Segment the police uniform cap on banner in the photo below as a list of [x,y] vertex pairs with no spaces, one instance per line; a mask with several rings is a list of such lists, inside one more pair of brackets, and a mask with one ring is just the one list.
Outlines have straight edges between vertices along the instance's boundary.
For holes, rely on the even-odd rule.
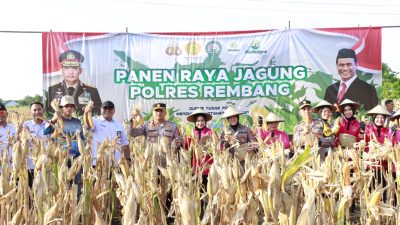
[[162,110],[166,110],[166,104],[164,103],[155,103],[153,106],[153,110],[162,109]]
[[7,111],[6,106],[4,104],[0,104],[0,110],[3,111]]
[[81,64],[84,60],[84,56],[80,53],[74,50],[68,50],[60,54],[60,55],[58,59],[62,66],[72,66],[76,67],[80,66],[80,62]]
[[61,98],[60,105],[61,106],[63,107],[69,104],[71,104],[75,106],[76,107],[74,100],[75,99],[71,96],[67,95],[65,96],[64,96]]
[[370,116],[379,115],[390,116],[391,114],[385,109],[380,105],[375,106],[374,108],[367,112],[367,115]]
[[342,111],[345,105],[349,105],[353,106],[355,110],[356,110],[360,108],[360,104],[357,103],[348,99],[346,99],[339,105]]
[[301,109],[307,106],[308,106],[312,107],[311,102],[308,100],[302,100],[299,104],[299,108]]
[[228,107],[228,108],[224,113],[222,116],[222,118],[227,118],[232,116],[239,115],[243,114],[244,113],[232,107]]
[[105,108],[106,107],[114,109],[115,107],[113,102],[109,101],[104,101],[101,106],[101,108]]
[[399,118],[400,116],[400,109],[396,111],[394,115],[393,113],[393,115],[390,119],[391,121],[395,121],[394,120]]
[[196,117],[200,115],[204,116],[204,118],[206,122],[211,120],[212,119],[212,115],[201,109],[198,109],[193,112],[192,113],[192,114],[187,117],[187,121],[192,122],[196,122]]
[[276,114],[272,112],[271,112],[266,116],[265,121],[266,123],[277,122],[284,122],[284,120]]
[[349,49],[345,48],[344,49],[340,49],[338,52],[337,58],[335,59],[344,58],[353,58],[356,64],[357,62],[357,56],[354,50],[353,49]]
[[317,104],[314,108],[313,111],[314,113],[318,113],[319,110],[325,107],[329,107],[332,112],[335,112],[337,110],[336,107],[327,101],[325,100],[323,100]]

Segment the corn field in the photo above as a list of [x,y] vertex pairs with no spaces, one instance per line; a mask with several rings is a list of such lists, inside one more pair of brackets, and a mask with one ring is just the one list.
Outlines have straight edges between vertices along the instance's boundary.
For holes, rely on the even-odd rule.
[[[68,151],[63,150],[59,143],[51,141],[45,142],[31,138],[29,134],[23,131],[13,145],[9,146],[12,150],[12,166],[7,151],[3,151],[1,158],[0,195],[0,225],[11,224],[111,224],[113,217],[120,215],[122,224],[167,224],[167,217],[174,217],[174,224],[192,225],[197,224],[285,224],[289,225],[316,224],[400,224],[400,209],[397,205],[400,200],[400,189],[397,184],[399,179],[391,175],[400,171],[400,149],[388,142],[383,145],[372,142],[368,153],[362,153],[366,145],[362,141],[353,149],[339,149],[330,153],[323,162],[319,159],[317,146],[307,148],[288,159],[282,145],[267,146],[260,141],[258,152],[252,156],[247,155],[244,162],[240,162],[227,151],[220,151],[217,133],[205,146],[191,145],[189,150],[172,151],[166,140],[160,139],[159,144],[146,146],[143,137],[131,138],[130,145],[132,163],[122,159],[118,164],[113,161],[113,151],[119,148],[113,140],[107,141],[99,146],[98,152],[97,167],[92,167],[90,132],[84,131],[86,141],[78,140],[80,156],[73,160],[69,158]],[[205,154],[212,154],[214,161],[210,168],[207,187],[202,187],[202,169],[193,174],[192,161],[192,153],[199,159]],[[390,165],[387,173],[376,173],[368,168],[382,160],[395,164],[396,172]],[[35,167],[33,185],[29,188],[26,158],[31,151]],[[82,171],[82,188],[80,196],[78,186],[73,181],[79,171]],[[20,124],[27,116],[14,117],[10,114],[12,123]],[[172,204],[168,211],[165,204],[168,192],[172,197]],[[383,176],[387,185],[378,184],[376,176]],[[202,202],[204,213],[200,211]],[[351,211],[353,204],[357,210]],[[181,131],[186,128],[182,124]],[[72,161],[69,167],[67,161]]]

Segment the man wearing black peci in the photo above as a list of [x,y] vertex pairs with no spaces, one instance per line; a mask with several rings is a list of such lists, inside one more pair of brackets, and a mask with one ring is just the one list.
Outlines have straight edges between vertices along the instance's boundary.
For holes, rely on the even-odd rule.
[[339,76],[341,77],[341,80],[329,86],[326,90],[324,99],[332,104],[339,104],[345,99],[349,99],[353,101],[358,103],[363,106],[365,110],[369,110],[378,105],[378,99],[375,87],[362,80],[358,78],[356,74],[357,66],[357,57],[355,51],[351,49],[341,49],[338,53],[336,60],[336,64]]

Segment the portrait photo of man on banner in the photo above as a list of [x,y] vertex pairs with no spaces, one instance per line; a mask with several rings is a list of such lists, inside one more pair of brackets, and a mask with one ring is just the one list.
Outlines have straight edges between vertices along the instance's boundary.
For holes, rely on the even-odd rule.
[[329,86],[326,90],[324,99],[333,104],[337,103],[339,105],[343,100],[348,99],[359,103],[365,110],[369,110],[378,105],[378,99],[375,87],[372,85],[358,78],[356,73],[357,67],[357,56],[354,50],[345,48],[340,50],[339,51],[336,60],[337,69],[341,80]]
[[67,50],[59,55],[58,60],[61,65],[61,69],[60,69],[63,79],[62,81],[48,88],[48,95],[47,108],[51,110],[50,104],[53,99],[57,99],[59,100],[64,96],[72,96],[75,102],[76,106],[76,112],[78,115],[82,115],[85,107],[89,101],[94,101],[94,106],[93,111],[96,115],[100,113],[101,99],[97,88],[88,85],[82,82],[79,78],[82,73],[82,69],[81,65],[84,61],[84,56],[80,52],[73,50]]

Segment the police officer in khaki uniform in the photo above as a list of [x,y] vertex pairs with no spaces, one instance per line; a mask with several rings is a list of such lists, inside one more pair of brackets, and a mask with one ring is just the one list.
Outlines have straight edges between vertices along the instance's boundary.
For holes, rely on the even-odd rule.
[[63,81],[53,86],[49,86],[48,92],[47,105],[46,103],[47,110],[53,112],[53,110],[50,104],[53,99],[55,98],[60,100],[63,96],[67,95],[72,96],[76,105],[76,113],[82,116],[84,112],[84,108],[91,99],[94,103],[93,113],[99,116],[102,102],[97,88],[88,85],[80,81],[79,78],[82,72],[81,64],[84,60],[84,56],[80,53],[76,51],[72,50],[68,50],[61,54],[58,59],[61,64],[61,72],[63,76]]
[[[132,113],[132,117],[130,130],[129,132],[132,137],[135,137],[143,135],[145,137],[148,147],[154,146],[157,151],[162,147],[163,138],[167,138],[166,139],[170,148],[174,146],[178,148],[182,145],[182,138],[180,135],[176,125],[172,122],[166,120],[166,116],[167,112],[165,103],[157,103],[153,105],[152,114],[152,120],[141,125],[141,121],[143,120],[141,113],[136,108]],[[166,206],[166,213],[168,212],[171,206],[172,200],[172,196],[171,192],[166,193],[167,189],[167,182],[163,176],[159,176],[159,181],[162,191],[161,195],[161,199],[162,203]],[[159,166],[166,168],[166,152],[157,152],[160,154],[155,154],[155,158],[156,162],[159,161]],[[170,222],[174,220],[169,216],[167,219]]]
[[[232,107],[228,107],[228,108],[223,114],[222,118],[226,118],[229,124],[228,126],[224,128],[222,132],[220,137],[221,143],[221,149],[223,150],[228,149],[233,156],[236,150],[236,155],[240,161],[244,161],[244,155],[237,151],[241,149],[251,153],[257,149],[257,140],[253,132],[250,128],[239,123],[239,115],[243,114],[242,112]],[[244,145],[244,144],[250,143],[248,145]],[[241,148],[241,146],[246,146]],[[251,144],[254,143],[254,145]]]
[[310,101],[304,100],[299,103],[300,112],[299,113],[303,120],[297,124],[294,128],[293,136],[293,140],[294,150],[296,151],[300,149],[304,149],[306,146],[311,147],[316,143],[318,144],[319,137],[322,137],[323,125],[321,121],[315,120],[312,118],[313,114],[313,109]]
[[166,138],[171,148],[173,141],[176,147],[180,147],[182,143],[182,139],[180,135],[176,125],[172,122],[166,120],[166,103],[157,103],[153,105],[152,112],[153,116],[151,121],[147,122],[142,125],[136,123],[137,118],[142,118],[141,112],[134,111],[130,131],[130,135],[133,137],[144,135],[148,143],[153,144],[158,144],[161,138]]

